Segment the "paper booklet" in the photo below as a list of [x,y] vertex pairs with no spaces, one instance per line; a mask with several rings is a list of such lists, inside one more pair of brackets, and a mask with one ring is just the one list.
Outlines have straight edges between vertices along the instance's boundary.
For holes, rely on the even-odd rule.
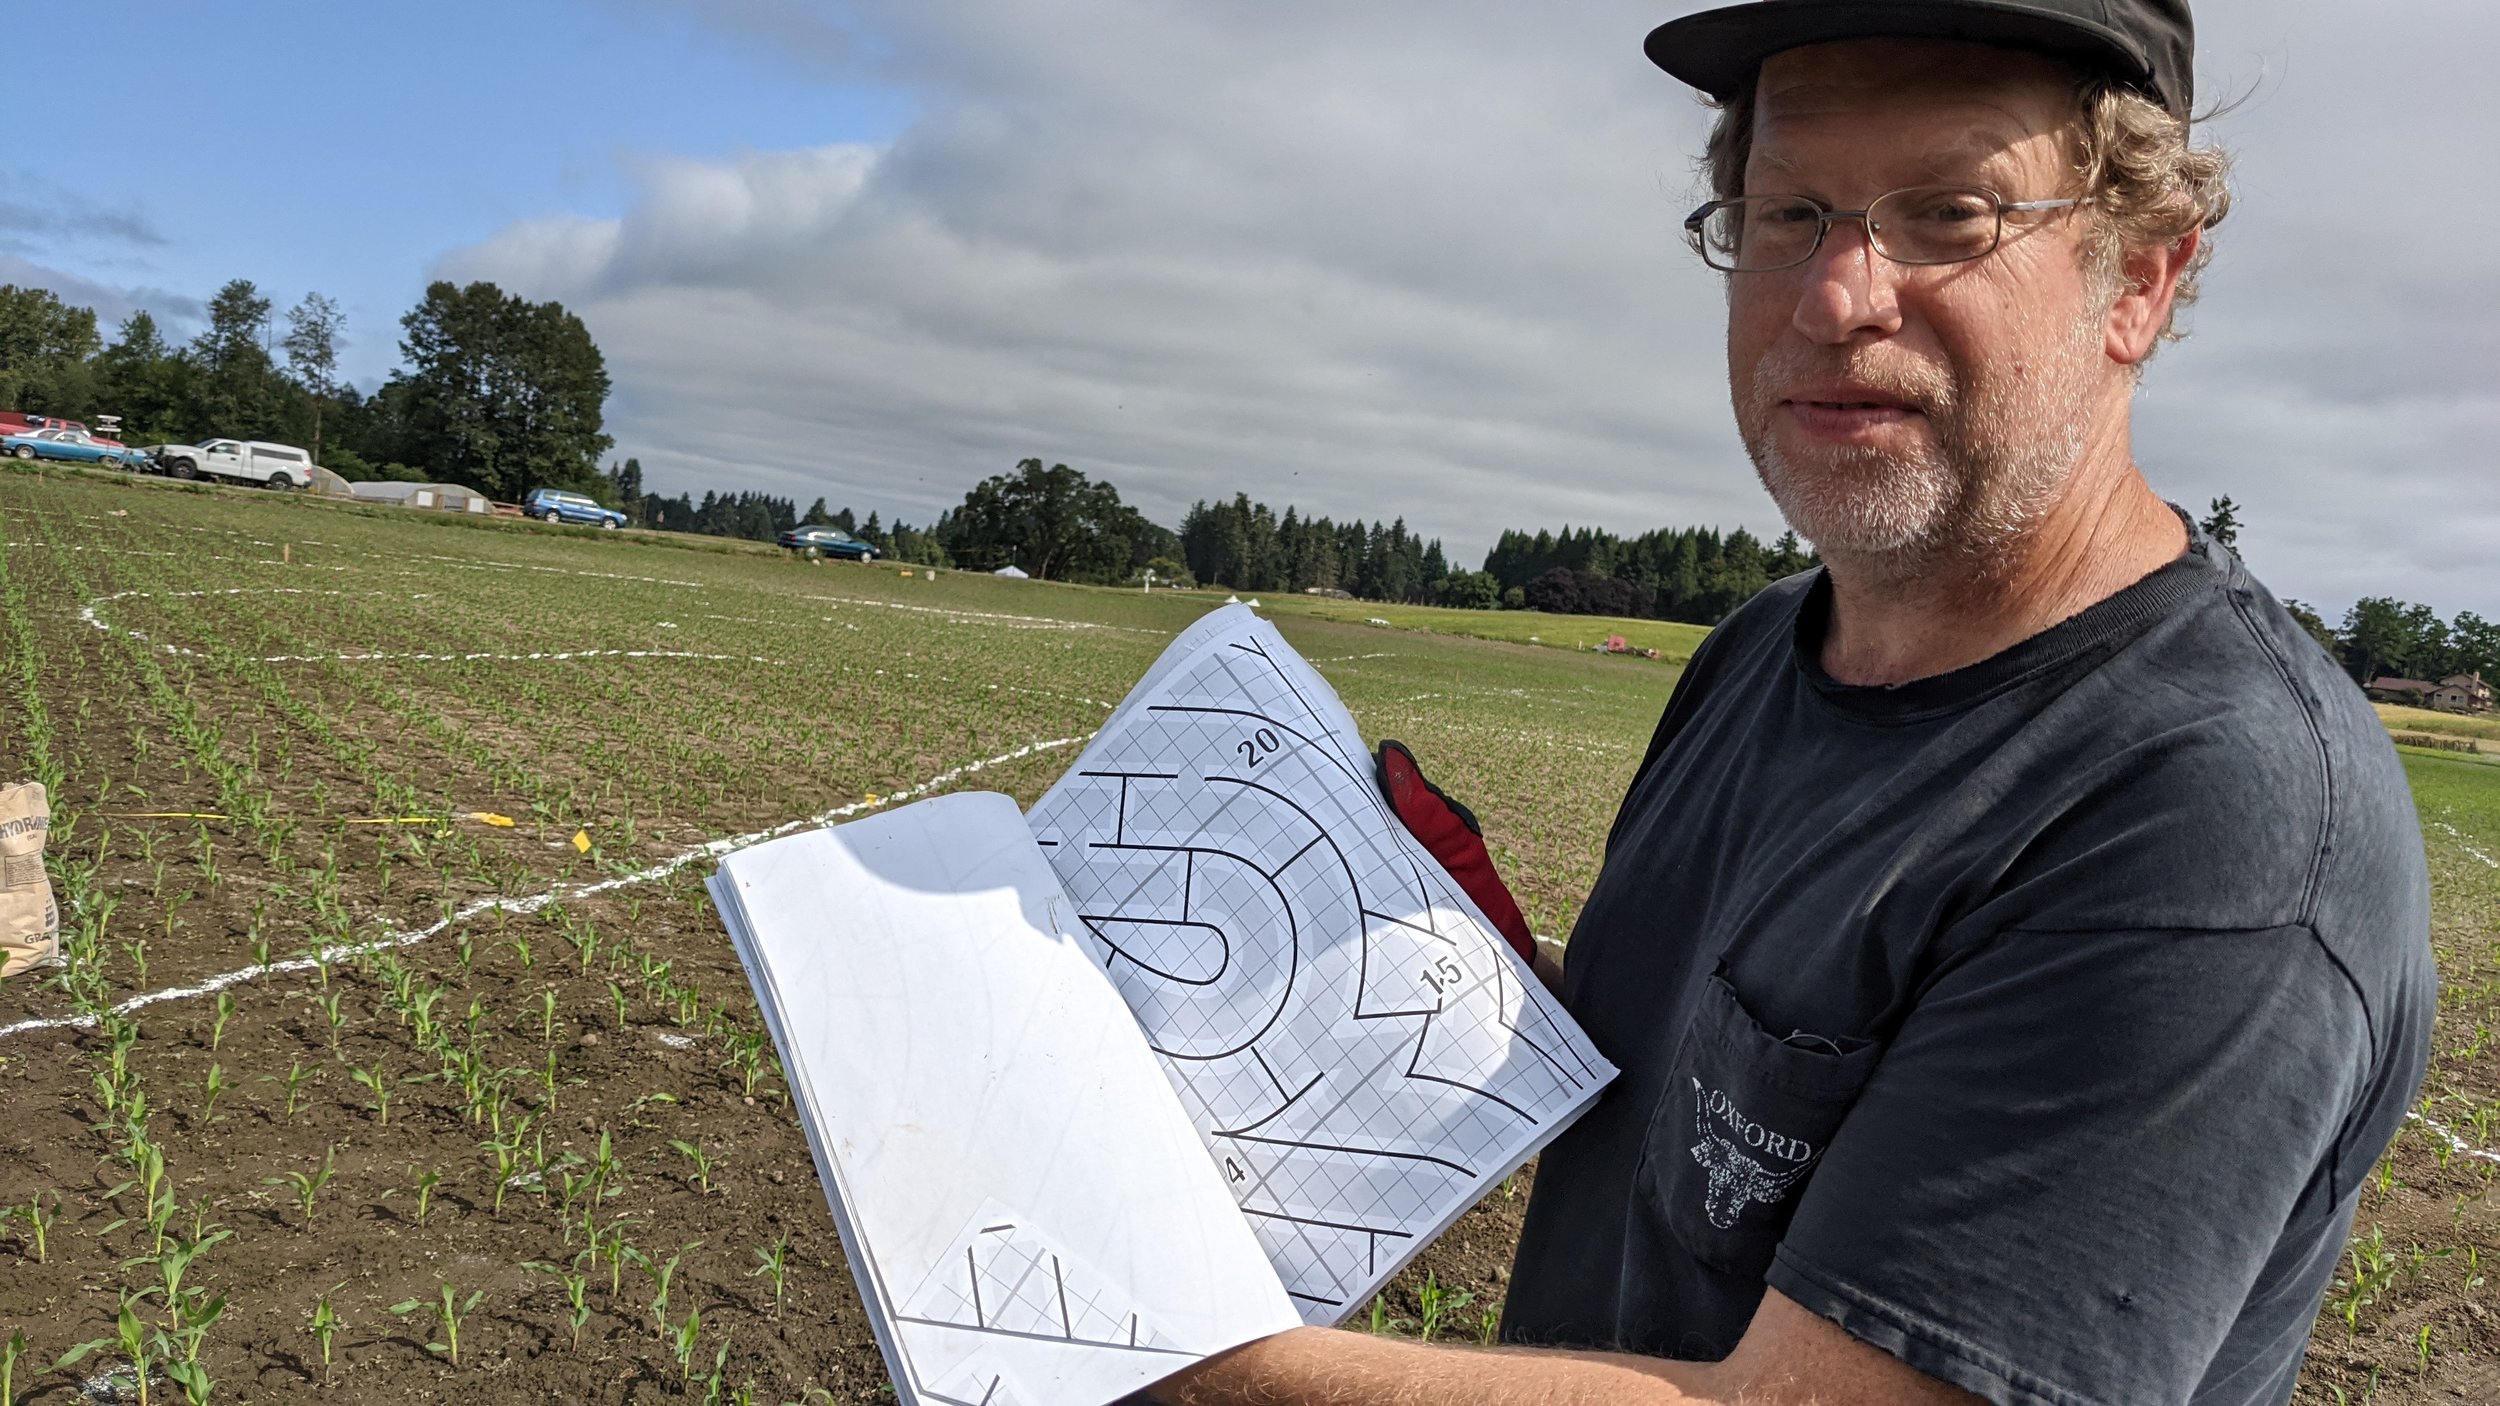
[[1406,1262],[1587,1108],[1615,1071],[1385,804],[1355,723],[1323,679],[1246,607],[1227,606],[1181,634],[1029,816],[1002,794],[955,793],[729,855],[709,885],[756,990],[876,1336],[902,1402],[1099,1406],[1230,1347],[1304,1323],[1332,1324],[1363,1308]]

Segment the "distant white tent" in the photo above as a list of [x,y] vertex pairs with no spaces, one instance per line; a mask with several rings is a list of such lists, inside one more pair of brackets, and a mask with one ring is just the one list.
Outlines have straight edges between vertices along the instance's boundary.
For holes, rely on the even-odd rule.
[[1028,573],[1011,564],[991,573],[996,576],[1014,579],[1030,579]]
[[486,495],[460,485],[417,483],[393,481],[354,482],[349,488],[356,498],[370,502],[386,503],[426,510],[490,514],[493,505]]

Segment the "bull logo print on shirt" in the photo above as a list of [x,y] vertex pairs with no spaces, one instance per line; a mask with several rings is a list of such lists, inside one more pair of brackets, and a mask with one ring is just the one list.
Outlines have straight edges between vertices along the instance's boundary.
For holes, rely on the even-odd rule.
[[[1704,1211],[1713,1227],[1731,1230],[1746,1207],[1757,1202],[1768,1204],[1783,1198],[1819,1157],[1821,1151],[1803,1140],[1784,1136],[1746,1117],[1724,1091],[1705,1088],[1693,1078],[1698,1142],[1690,1151],[1707,1176]],[[1773,1163],[1768,1167],[1754,1152]]]

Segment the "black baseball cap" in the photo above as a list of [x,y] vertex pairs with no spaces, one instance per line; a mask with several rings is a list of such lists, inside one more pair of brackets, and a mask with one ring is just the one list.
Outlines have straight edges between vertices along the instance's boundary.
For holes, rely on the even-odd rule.
[[1763,61],[1774,53],[1815,43],[1864,38],[1928,38],[1961,40],[2046,52],[2110,75],[2153,98],[2182,121],[2188,120],[2192,98],[2193,24],[2187,0],[1750,0],[1668,21],[1648,34],[1644,51],[1661,69],[1720,100],[1731,98],[1751,85]]

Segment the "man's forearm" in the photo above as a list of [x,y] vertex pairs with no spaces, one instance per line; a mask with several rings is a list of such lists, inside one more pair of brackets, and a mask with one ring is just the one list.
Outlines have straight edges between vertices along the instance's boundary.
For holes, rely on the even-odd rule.
[[1656,1403],[1661,1406],[1729,1400],[1712,1392],[1708,1379],[1716,1366],[1619,1354],[1519,1348],[1485,1349],[1433,1346],[1339,1330],[1305,1328],[1267,1338],[1219,1356],[1155,1389],[1156,1399],[1178,1406],[1492,1406],[1571,1406],[1577,1403]]

